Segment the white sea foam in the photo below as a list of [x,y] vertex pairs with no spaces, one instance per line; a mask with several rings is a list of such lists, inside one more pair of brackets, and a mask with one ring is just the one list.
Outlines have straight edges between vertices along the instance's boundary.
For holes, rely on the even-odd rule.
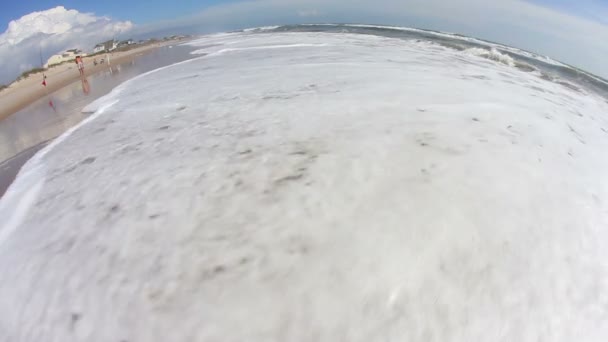
[[466,41],[480,45],[484,45],[495,49],[497,48],[525,57],[538,60],[544,63],[562,67],[570,68],[569,66],[553,59],[549,57],[536,54],[520,49],[486,41],[470,37],[463,36],[455,33],[424,30],[420,29],[404,27],[375,25],[355,24],[344,25],[350,27],[373,28],[397,30],[422,33],[456,40]]
[[[16,210],[0,239],[0,332],[6,341],[243,341],[258,337],[279,341],[401,341],[406,340],[487,341],[499,340],[602,341],[608,333],[607,300],[602,291],[608,275],[606,250],[608,185],[601,181],[608,170],[604,155],[608,147],[608,102],[540,78],[533,73],[488,62],[475,53],[404,40],[353,34],[277,33],[258,35],[242,33],[202,38],[191,43],[213,53],[229,46],[240,51],[215,58],[204,56],[146,74],[124,84],[89,108],[95,114],[29,162],[1,204],[0,215]],[[295,44],[325,45],[274,49],[265,47]],[[43,165],[43,176],[26,172]]]
[[276,29],[280,27],[281,26],[262,26],[264,27],[248,28],[243,30],[243,32],[258,32],[271,31]]
[[464,53],[485,58],[496,61],[509,66],[514,67],[515,63],[514,59],[510,56],[506,54],[501,53],[493,48],[489,49],[475,48],[470,48],[466,50],[465,49]]
[[193,54],[206,54],[209,56],[214,56],[232,52],[245,52],[255,50],[280,49],[296,48],[315,47],[325,47],[329,45],[325,44],[284,44],[282,45],[270,45],[249,47],[237,48],[231,48],[221,49],[210,53],[208,49],[202,49],[191,52]]

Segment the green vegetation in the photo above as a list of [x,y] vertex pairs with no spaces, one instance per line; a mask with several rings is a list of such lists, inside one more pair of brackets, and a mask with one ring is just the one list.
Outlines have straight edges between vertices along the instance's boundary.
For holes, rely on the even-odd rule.
[[34,68],[32,69],[31,69],[22,73],[17,80],[25,79],[31,75],[34,74],[47,70],[44,68]]
[[8,88],[8,86],[3,84],[0,84],[0,91],[4,90],[4,89]]

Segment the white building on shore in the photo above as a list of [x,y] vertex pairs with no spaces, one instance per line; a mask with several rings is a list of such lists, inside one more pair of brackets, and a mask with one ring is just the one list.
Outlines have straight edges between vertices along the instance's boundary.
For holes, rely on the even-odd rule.
[[106,52],[114,50],[118,45],[118,41],[114,40],[110,40],[96,45],[95,46],[93,50],[93,53]]
[[73,60],[78,56],[86,56],[86,54],[82,53],[83,52],[77,49],[69,49],[71,50],[66,50],[66,51],[59,54],[54,55],[49,58],[44,66],[46,69],[50,66]]

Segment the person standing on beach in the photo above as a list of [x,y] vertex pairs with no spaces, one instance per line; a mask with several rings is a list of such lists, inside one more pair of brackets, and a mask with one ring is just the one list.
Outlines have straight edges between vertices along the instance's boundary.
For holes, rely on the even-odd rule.
[[77,64],[79,72],[81,76],[84,76],[84,65],[81,56],[77,56],[75,60],[76,65]]

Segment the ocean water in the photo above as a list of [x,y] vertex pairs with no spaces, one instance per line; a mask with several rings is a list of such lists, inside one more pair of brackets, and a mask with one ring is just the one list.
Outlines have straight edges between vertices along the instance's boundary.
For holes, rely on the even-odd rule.
[[381,29],[383,34],[355,33],[345,26],[269,28],[204,36],[190,43],[196,58],[138,75],[85,107],[88,118],[53,141],[26,164],[0,204],[0,325],[6,341],[248,341],[603,341],[608,334],[608,256],[605,248],[608,194],[606,151],[608,147],[608,104],[600,86],[568,77],[561,63],[523,51],[482,42],[457,48],[429,39],[407,37],[400,31],[436,35],[455,44],[473,39],[409,29]]
[[559,83],[567,87],[584,87],[592,90],[608,98],[608,80],[602,78],[572,66],[557,61],[549,57],[497,43],[469,37],[457,34],[411,28],[371,25],[343,24],[311,24],[309,25],[298,25],[276,26],[250,30],[248,32],[330,32],[364,34],[411,40],[429,41],[443,46],[494,60],[517,67],[524,71],[536,73],[540,77]]

